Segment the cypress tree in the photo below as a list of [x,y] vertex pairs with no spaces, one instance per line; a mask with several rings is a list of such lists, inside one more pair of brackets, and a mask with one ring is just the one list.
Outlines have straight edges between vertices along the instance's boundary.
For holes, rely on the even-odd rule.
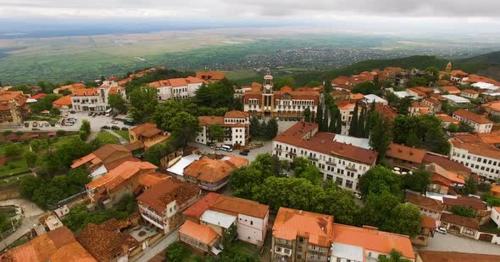
[[361,111],[360,116],[358,120],[358,126],[359,130],[357,136],[360,137],[367,137],[365,136],[366,134],[366,110],[364,106]]
[[356,104],[353,112],[353,116],[351,120],[349,131],[349,135],[352,136],[356,136],[358,132],[358,105]]

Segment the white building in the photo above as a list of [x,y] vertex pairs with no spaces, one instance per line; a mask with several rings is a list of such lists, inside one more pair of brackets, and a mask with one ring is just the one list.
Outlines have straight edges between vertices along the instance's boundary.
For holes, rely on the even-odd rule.
[[348,135],[355,106],[355,102],[346,101],[342,101],[336,105],[338,106],[340,112],[342,124],[341,130],[341,134],[344,135]]
[[335,181],[338,185],[350,190],[357,191],[358,185],[358,179],[372,167],[376,164],[377,153],[371,150],[360,147],[350,144],[342,143],[334,140],[335,134],[323,132],[318,132],[318,125],[315,123],[298,122],[273,140],[273,154],[284,160],[292,161],[296,157],[302,157],[310,159],[321,171],[325,180],[330,180]]
[[465,106],[470,104],[471,103],[469,99],[460,96],[454,95],[442,95],[442,97],[446,99],[450,104],[457,106]]
[[474,131],[477,133],[490,133],[492,129],[493,125],[493,122],[486,118],[485,116],[474,113],[467,110],[461,109],[456,111],[453,114],[453,118],[457,119],[458,121],[462,121],[474,127]]
[[365,95],[363,101],[367,104],[372,104],[373,102],[378,103],[380,103],[384,105],[388,105],[388,101],[376,95],[372,94],[367,94],[369,95]]
[[471,169],[472,173],[476,174],[487,180],[495,180],[500,178],[500,150],[493,145],[487,144],[483,142],[479,139],[473,140],[472,135],[458,135],[449,140],[451,144],[450,155],[450,159],[454,160],[461,163]]
[[491,210],[491,214],[490,216],[493,221],[497,226],[499,229],[500,227],[500,207],[493,207]]
[[161,80],[147,84],[150,87],[158,89],[158,100],[162,101],[170,99],[183,99],[195,96],[196,92],[201,86],[203,84],[203,80],[195,77],[190,76],[185,78],[174,78],[165,80]]
[[122,96],[125,100],[126,98],[125,88],[118,85],[118,83],[114,81],[105,81],[102,85],[96,88],[80,88],[73,90],[71,97],[71,101],[72,109],[77,111],[103,112],[110,109],[108,101],[109,95],[116,94]]
[[477,82],[473,84],[470,86],[477,88],[481,90],[484,90],[488,92],[492,92],[498,90],[500,87],[495,85],[491,83],[481,82]]
[[[201,116],[198,118],[201,130],[195,140],[197,143],[206,144],[213,142],[221,142],[234,146],[246,146],[250,137],[250,121],[249,114],[245,112],[239,111],[228,111],[223,117],[215,116]],[[209,130],[211,125],[218,125],[224,129],[224,136],[223,141],[211,141],[210,136]]]

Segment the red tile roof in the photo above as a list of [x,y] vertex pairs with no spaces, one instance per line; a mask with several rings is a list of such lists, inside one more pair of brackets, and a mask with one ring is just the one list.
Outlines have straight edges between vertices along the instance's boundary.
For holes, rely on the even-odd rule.
[[274,141],[280,142],[307,149],[329,155],[333,155],[342,158],[370,165],[374,164],[377,157],[377,153],[373,151],[348,144],[333,141],[335,134],[323,132],[317,132],[319,126],[315,123],[298,122],[287,130],[276,137]]
[[60,108],[64,107],[65,106],[71,106],[72,104],[71,97],[69,94],[68,96],[64,96],[57,99],[52,103],[53,107]]
[[104,187],[108,190],[112,190],[127,181],[131,178],[141,173],[145,173],[154,171],[158,167],[148,162],[144,162],[126,161],[121,164],[117,167],[113,169],[106,174],[92,181],[85,186],[89,189],[94,189]]
[[441,216],[441,221],[451,224],[462,226],[469,228],[478,230],[479,228],[479,222],[474,218],[464,217],[452,214],[447,213],[443,213]]
[[480,115],[464,109],[460,109],[456,111],[452,114],[455,116],[455,115],[460,117],[471,121],[478,124],[493,124],[493,122],[485,117],[484,115]]
[[188,236],[193,239],[195,239],[200,242],[206,245],[210,246],[214,245],[218,238],[219,237],[217,233],[210,226],[198,224],[193,222],[189,220],[186,220],[179,230],[179,234]]
[[199,125],[202,126],[220,125],[220,126],[224,125],[224,117],[220,116],[199,116],[198,119]]
[[234,197],[229,196],[221,195],[209,209],[217,211],[234,215],[239,214],[243,214],[245,215],[263,219],[269,214],[269,206],[261,204],[255,201]]
[[188,217],[197,218],[201,217],[201,215],[213,205],[215,204],[217,200],[220,196],[221,195],[213,192],[209,192],[209,193],[192,205],[183,212],[183,216],[184,215]]
[[401,253],[403,257],[410,259],[415,259],[415,254],[409,236],[381,231],[370,227],[360,227],[338,224],[334,224],[333,228],[334,236],[334,243],[340,243],[362,247],[366,250],[369,250],[384,254],[389,254],[392,250],[396,250]]
[[273,225],[272,233],[275,238],[287,240],[296,240],[298,236],[308,238],[308,243],[319,246],[330,248],[335,234],[333,227],[333,223],[334,221],[333,216],[288,208],[280,207]]
[[164,214],[166,208],[168,204],[174,201],[180,206],[199,195],[201,191],[197,185],[190,183],[181,181],[174,178],[164,180],[153,186],[140,195],[137,199],[138,203],[142,205],[147,206],[155,211],[159,214]]
[[419,207],[430,210],[440,213],[444,210],[444,207],[440,201],[430,198],[429,198],[418,193],[414,192],[407,191],[405,194],[405,201],[413,204]]
[[97,96],[98,94],[98,89],[96,88],[77,88],[79,89],[74,89],[72,93],[72,96]]
[[211,183],[215,183],[224,179],[230,175],[232,171],[238,168],[248,165],[248,161],[247,159],[235,156],[229,156],[228,159],[215,160],[207,157],[203,157],[200,159],[192,163],[184,169],[184,175],[195,178],[200,181]]
[[471,153],[477,155],[484,156],[496,159],[500,159],[500,150],[493,145],[488,144],[481,141],[475,140],[469,140],[475,136],[471,135],[457,135],[450,139],[450,143],[455,147],[467,150]]
[[249,117],[249,114],[246,112],[234,110],[233,110],[225,113],[224,117],[227,118],[244,118]]
[[422,164],[425,154],[426,156],[427,151],[422,149],[414,148],[403,145],[392,143],[391,143],[388,148],[387,153],[386,151],[386,156],[392,158],[407,161],[418,164]]
[[486,203],[482,201],[482,200],[475,197],[460,196],[457,198],[452,198],[444,197],[443,199],[443,203],[447,206],[461,206],[471,208],[478,211],[484,210],[488,209]]

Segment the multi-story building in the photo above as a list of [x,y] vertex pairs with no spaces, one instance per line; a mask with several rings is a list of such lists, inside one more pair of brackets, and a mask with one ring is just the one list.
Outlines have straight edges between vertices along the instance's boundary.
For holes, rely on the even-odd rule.
[[334,221],[333,216],[310,212],[282,207],[279,208],[272,230],[272,238],[271,261],[285,261],[289,262],[298,261],[329,261],[330,251],[334,236],[333,223]]
[[[198,134],[195,140],[197,143],[206,144],[217,142],[222,142],[225,144],[229,144],[233,146],[247,146],[250,136],[250,121],[249,114],[245,112],[239,111],[229,111],[223,116],[202,116],[198,117],[199,123],[201,130]],[[210,126],[215,126],[213,125],[222,127],[224,130],[224,138],[220,141],[212,141],[210,133]]]
[[420,209],[420,213],[427,216],[432,218],[437,221],[439,221],[444,208],[443,204],[438,200],[427,197],[415,192],[406,191],[405,196],[405,201],[410,203],[416,206]]
[[109,95],[120,95],[125,99],[126,97],[125,88],[118,85],[118,83],[114,81],[105,81],[102,85],[96,88],[77,88],[72,91],[71,99],[72,109],[77,111],[103,112],[110,109],[109,103],[108,101]]
[[92,178],[96,178],[108,172],[122,163],[126,161],[139,161],[138,159],[134,158],[132,154],[126,147],[122,145],[110,144],[106,144],[93,152],[78,159],[73,161],[71,168],[73,169],[77,168],[84,167],[89,171]]
[[335,224],[333,216],[299,210],[281,207],[278,211],[272,231],[272,237],[271,260],[292,262],[299,261],[351,261],[355,262],[372,261],[378,261],[380,255],[387,256],[394,250],[400,253],[402,257],[411,261],[415,261],[415,254],[408,236],[396,234],[380,231],[372,227],[357,227],[339,224]]
[[257,202],[240,198],[217,194],[218,193],[209,193],[182,213],[188,221],[210,227],[216,234],[221,234],[221,227],[228,227],[224,224],[231,224],[236,225],[238,239],[255,245],[262,246],[265,241],[269,217],[269,206],[261,204]]
[[451,148],[450,151],[450,159],[454,160],[462,164],[471,169],[472,173],[478,174],[481,178],[494,181],[500,178],[500,150],[496,147],[494,145],[483,142],[477,135],[457,135],[450,139]]
[[158,100],[162,101],[170,99],[184,99],[195,96],[196,92],[201,86],[203,84],[203,80],[196,77],[189,76],[185,78],[174,78],[165,80],[161,80],[154,82],[149,83],[148,86],[154,88],[158,89]]
[[344,100],[337,103],[337,106],[340,112],[341,119],[342,123],[341,132],[342,135],[348,135],[354,110],[356,105],[357,104],[348,100]]
[[279,159],[292,161],[296,157],[302,157],[310,159],[320,170],[323,175],[325,180],[330,180],[335,181],[338,185],[350,190],[357,190],[358,184],[358,179],[376,163],[377,153],[371,150],[350,144],[337,141],[334,133],[318,132],[318,125],[314,123],[298,122],[273,140],[273,154],[279,157]]
[[17,126],[22,125],[23,119],[29,111],[29,108],[26,103],[27,99],[21,91],[0,91],[0,126]]
[[305,110],[309,109],[313,118],[315,116],[320,99],[320,93],[312,88],[305,88],[298,90],[294,90],[291,88],[286,86],[277,91],[273,90],[273,77],[267,74],[264,78],[264,83],[260,90],[250,90],[244,93],[243,98],[244,111],[257,116],[265,116],[278,117],[281,119],[301,119]]
[[474,131],[478,133],[490,133],[492,129],[493,125],[493,122],[485,117],[485,116],[474,113],[467,110],[461,109],[459,109],[453,113],[453,118],[458,119],[456,120],[462,121],[474,127]]
[[183,221],[182,216],[182,212],[188,207],[195,202],[201,193],[201,189],[196,185],[178,180],[174,178],[169,178],[153,186],[141,194],[137,199],[140,213],[142,218],[149,223],[166,233],[170,232],[174,229],[181,225]]

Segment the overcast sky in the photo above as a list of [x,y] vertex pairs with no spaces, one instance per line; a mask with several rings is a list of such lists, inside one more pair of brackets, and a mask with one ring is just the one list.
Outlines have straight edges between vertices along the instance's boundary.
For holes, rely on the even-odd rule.
[[242,21],[268,21],[319,22],[324,23],[330,21],[380,23],[390,26],[402,26],[406,23],[421,25],[446,24],[450,27],[461,25],[481,25],[476,28],[486,27],[496,29],[500,28],[500,0],[0,0],[0,18],[42,18],[91,20],[96,19],[131,18],[137,19],[148,18],[184,19]]

